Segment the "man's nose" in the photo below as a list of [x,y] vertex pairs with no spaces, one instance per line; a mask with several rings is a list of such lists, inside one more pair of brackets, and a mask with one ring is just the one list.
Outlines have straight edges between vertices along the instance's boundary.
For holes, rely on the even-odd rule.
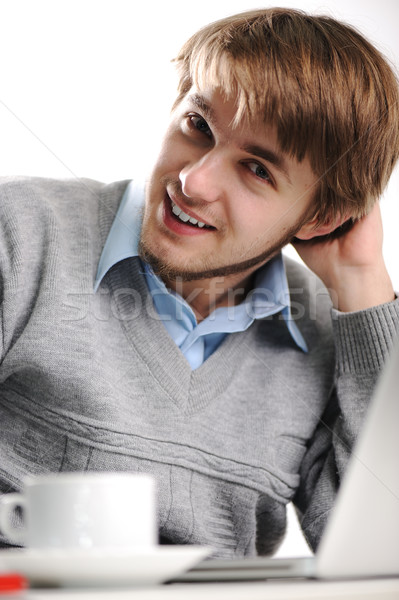
[[197,159],[186,164],[180,172],[179,177],[184,195],[191,198],[197,198],[209,202],[213,202],[218,200],[222,197],[226,182],[227,170],[225,163],[222,157],[213,152],[210,152],[205,155]]

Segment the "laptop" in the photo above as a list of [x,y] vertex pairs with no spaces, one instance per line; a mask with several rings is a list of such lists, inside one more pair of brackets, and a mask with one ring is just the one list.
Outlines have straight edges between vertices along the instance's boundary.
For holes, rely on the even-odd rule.
[[399,576],[399,338],[379,379],[362,429],[358,437],[334,506],[315,556],[294,558],[262,558],[231,560],[213,559],[202,562],[180,577],[178,581],[208,581],[259,580],[271,578],[320,578],[324,579]]

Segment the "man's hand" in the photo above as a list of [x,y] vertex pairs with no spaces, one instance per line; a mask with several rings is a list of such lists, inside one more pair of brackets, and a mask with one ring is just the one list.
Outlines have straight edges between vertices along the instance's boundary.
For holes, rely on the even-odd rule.
[[299,240],[293,244],[298,253],[307,266],[320,278],[329,290],[334,307],[343,312],[362,310],[380,304],[391,301],[395,298],[394,290],[383,259],[382,250],[383,231],[380,209],[377,201],[370,214],[354,223],[353,227],[343,235],[334,239],[315,238],[304,242]]

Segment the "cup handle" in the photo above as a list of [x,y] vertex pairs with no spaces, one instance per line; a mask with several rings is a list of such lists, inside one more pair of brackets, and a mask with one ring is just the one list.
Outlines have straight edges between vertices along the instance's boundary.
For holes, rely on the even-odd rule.
[[24,524],[21,526],[15,527],[12,523],[12,513],[19,507],[25,510],[26,504],[25,497],[21,494],[15,493],[11,493],[0,496],[0,530],[6,535],[8,539],[14,543],[23,545],[25,543],[26,535],[26,529]]

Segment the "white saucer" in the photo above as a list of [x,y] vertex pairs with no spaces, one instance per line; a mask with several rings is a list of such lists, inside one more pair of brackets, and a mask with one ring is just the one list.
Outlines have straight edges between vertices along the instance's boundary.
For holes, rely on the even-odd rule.
[[0,551],[0,572],[17,572],[25,576],[33,584],[39,586],[96,586],[153,585],[174,578],[189,569],[212,552],[210,548],[199,546],[170,546],[164,545],[145,550],[137,549],[111,549],[73,550],[5,549]]

